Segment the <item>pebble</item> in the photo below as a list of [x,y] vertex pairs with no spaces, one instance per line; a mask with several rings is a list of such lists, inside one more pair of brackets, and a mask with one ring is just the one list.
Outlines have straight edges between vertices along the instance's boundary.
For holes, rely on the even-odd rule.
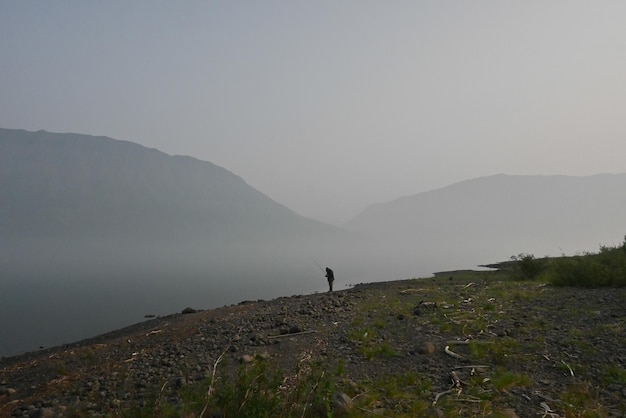
[[[235,316],[226,312],[223,317],[210,318],[201,323],[184,338],[174,341],[165,337],[176,324],[162,327],[162,333],[148,336],[143,333],[132,337],[132,346],[128,337],[118,346],[106,348],[111,359],[117,359],[111,370],[89,371],[70,389],[53,399],[34,399],[30,405],[14,404],[13,416],[59,417],[77,409],[84,416],[103,416],[105,409],[124,410],[141,405],[152,406],[154,393],[163,390],[163,399],[174,405],[180,402],[178,390],[210,376],[216,360],[226,350],[224,364],[246,364],[292,354],[294,340],[298,349],[316,350],[316,355],[323,354],[343,359],[346,368],[363,366],[363,356],[349,326],[354,317],[349,314],[355,305],[349,299],[338,294],[328,297],[304,297],[288,300],[281,310],[278,299],[267,304],[260,302],[254,309],[254,314]],[[447,335],[441,334],[428,324],[431,311],[417,306],[413,317],[410,306],[403,314],[391,309],[372,314],[373,319],[382,315],[390,317],[376,330],[378,343],[386,341],[403,345],[393,348],[400,352],[420,353],[424,356],[408,357],[407,371],[430,374],[435,377],[436,390],[446,390],[449,383],[445,379],[455,361],[436,349],[435,344],[442,344]],[[48,381],[28,380],[19,384],[8,375],[0,383],[0,396],[12,396],[11,403],[28,391],[29,385],[39,382],[32,389],[37,390]],[[554,362],[542,360],[545,370],[535,381],[542,385],[538,388],[546,394],[560,381],[549,372],[554,368]],[[504,336],[512,332],[523,335],[527,322],[497,324]],[[333,398],[333,405],[343,404],[345,408],[353,408],[351,396],[339,391]],[[410,332],[406,340],[399,342],[393,338],[392,327],[406,327]],[[364,389],[347,378],[341,388],[354,396]],[[520,409],[500,410],[504,417],[515,418],[527,411],[524,406]],[[283,338],[270,338],[282,333],[293,334],[304,330],[318,330],[318,334],[287,336]],[[626,398],[626,387],[612,386],[613,396]],[[371,406],[371,411],[391,412],[389,405]],[[428,412],[433,417],[444,416],[439,408],[432,407]],[[617,355],[614,362],[620,366],[626,363],[626,357]],[[559,347],[548,346],[551,355],[556,359]],[[330,330],[331,338],[320,338],[323,330]],[[320,340],[327,342],[328,347],[316,347]],[[567,355],[580,355],[568,347]],[[92,399],[106,399],[102,405]],[[337,408],[332,416],[341,416]],[[79,358],[80,351],[76,350],[75,358]],[[161,343],[152,345],[157,338]],[[563,332],[570,328],[561,326]],[[360,295],[354,292],[353,299]],[[162,389],[164,382],[169,383]]]
[[254,362],[254,357],[253,357],[250,355],[245,354],[239,358],[239,363],[244,364],[248,364]]
[[435,345],[430,341],[426,341],[418,345],[417,352],[420,354],[431,354],[435,352]]

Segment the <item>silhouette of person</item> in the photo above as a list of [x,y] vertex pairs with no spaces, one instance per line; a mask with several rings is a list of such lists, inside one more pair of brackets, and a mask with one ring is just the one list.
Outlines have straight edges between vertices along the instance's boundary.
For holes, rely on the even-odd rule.
[[326,267],[326,273],[325,277],[327,278],[329,286],[329,292],[332,292],[333,290],[334,274],[333,270],[328,267]]

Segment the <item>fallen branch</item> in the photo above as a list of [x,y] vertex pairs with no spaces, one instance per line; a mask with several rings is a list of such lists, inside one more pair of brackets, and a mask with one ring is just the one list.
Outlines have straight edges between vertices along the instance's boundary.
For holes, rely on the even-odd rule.
[[572,377],[574,377],[574,373],[571,367],[566,363],[562,360],[561,359],[561,363],[565,365],[569,370]]
[[475,369],[488,368],[490,367],[487,365],[467,365],[465,366],[456,366],[453,368],[458,369],[468,368],[472,369],[477,368]]
[[483,402],[482,400],[473,398],[474,397],[467,397],[465,398],[458,398],[452,399],[453,401],[458,402],[479,403]]
[[460,379],[455,371],[450,372],[450,377],[452,382],[452,386],[450,389],[436,394],[434,399],[432,405],[435,406],[440,398],[445,395],[452,394],[450,393],[456,392],[457,396],[461,394],[462,390],[461,383]]
[[463,340],[450,340],[445,343],[448,345],[460,345],[479,344],[493,344],[493,341],[486,341],[474,340],[467,339]]
[[458,375],[455,371],[451,371],[450,375],[452,382],[454,388],[461,388],[461,381]]
[[560,415],[554,412],[549,405],[548,406],[545,402],[541,402],[540,405],[543,410],[537,414],[543,414],[542,418],[549,416],[552,418],[560,418]]
[[423,289],[417,289],[411,288],[409,289],[401,290],[400,293],[403,294],[417,293],[423,291]]
[[466,359],[464,357],[450,350],[448,345],[446,345],[444,349],[444,352],[450,356],[456,359],[462,360]]
[[360,410],[369,414],[386,418],[391,418],[391,417],[381,414],[371,410],[366,409],[362,407],[356,407]]
[[433,401],[432,405],[435,406],[440,398],[443,396],[456,392],[458,397],[460,394],[462,390],[461,388],[455,389],[457,388],[451,388],[451,389],[441,392],[440,392],[435,395],[435,399]]
[[301,335],[314,333],[318,332],[315,330],[307,330],[309,331],[304,331],[300,332],[283,334],[271,336],[268,336],[267,339],[271,339],[282,338],[288,337]]
[[444,317],[454,324],[456,325],[460,325],[461,323],[460,321],[453,319],[449,317],[445,314],[444,313]]

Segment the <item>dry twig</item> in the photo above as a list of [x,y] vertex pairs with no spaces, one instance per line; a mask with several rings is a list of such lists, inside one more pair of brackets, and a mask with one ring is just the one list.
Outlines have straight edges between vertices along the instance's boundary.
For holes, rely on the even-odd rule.
[[304,331],[293,333],[282,334],[278,335],[268,336],[267,339],[270,339],[283,338],[295,336],[309,334],[318,332],[315,330],[306,330],[308,331]]
[[241,328],[236,335],[236,336],[231,339],[225,348],[218,357],[214,363],[211,378],[211,382],[207,391],[207,400],[203,409],[199,417],[202,418],[208,409],[211,397],[215,389],[214,387],[217,368],[223,359],[224,355],[226,354],[229,349],[232,342],[239,337],[240,332],[241,334]]

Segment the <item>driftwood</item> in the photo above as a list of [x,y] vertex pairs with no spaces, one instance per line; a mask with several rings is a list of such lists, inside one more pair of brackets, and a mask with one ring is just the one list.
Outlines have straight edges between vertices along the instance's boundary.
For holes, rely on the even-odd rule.
[[283,338],[301,335],[315,333],[318,331],[314,330],[307,330],[309,331],[304,331],[300,332],[283,334],[271,336],[268,336],[267,339],[270,339]]
[[423,291],[423,289],[420,289],[410,288],[408,289],[402,290],[401,289],[400,294],[408,294],[417,293]]
[[470,365],[466,366],[455,366],[456,370],[465,368],[470,369],[470,375],[473,376],[480,372],[481,373],[487,371],[485,370],[489,368],[489,366],[485,365]]
[[455,371],[453,371],[450,373],[450,377],[452,381],[453,387],[454,388],[461,388],[461,383],[460,379]]
[[444,391],[436,394],[434,399],[432,405],[435,406],[440,398],[441,397],[445,395],[451,394],[451,393],[455,392],[455,389],[450,389],[445,391]]
[[459,321],[449,317],[445,314],[444,313],[444,317],[454,324],[456,325],[460,325],[462,323]]
[[450,372],[450,377],[452,384],[451,388],[445,391],[436,394],[432,404],[434,407],[438,401],[442,396],[450,394],[456,392],[458,397],[462,391],[461,383],[460,379],[455,371]]
[[458,369],[462,369],[466,368],[473,369],[485,369],[490,367],[487,365],[467,365],[465,366],[456,366],[453,368]]
[[472,343],[477,344],[493,344],[493,342],[491,341],[487,341],[471,340],[468,339],[464,340],[450,340],[445,343],[448,345],[468,345]]
[[543,410],[536,415],[543,414],[542,418],[548,417],[548,416],[552,418],[560,418],[560,415],[553,411],[550,406],[546,403],[541,401],[540,405],[542,409]]
[[464,357],[450,350],[448,345],[446,345],[444,349],[444,352],[450,356],[456,359],[462,360],[466,359]]
[[561,361],[562,365],[563,364],[569,369],[570,373],[571,376],[574,377],[574,373],[571,367],[566,363],[562,360]]

